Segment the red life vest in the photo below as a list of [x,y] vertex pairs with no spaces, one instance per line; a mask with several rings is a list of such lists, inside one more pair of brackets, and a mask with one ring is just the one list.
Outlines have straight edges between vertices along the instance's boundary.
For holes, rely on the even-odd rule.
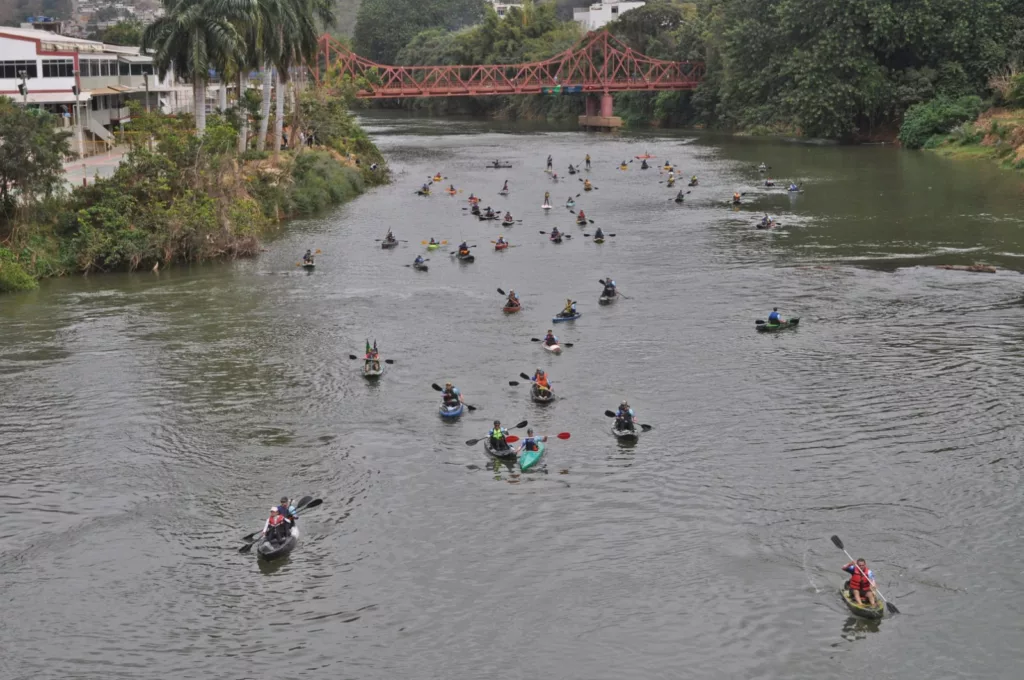
[[280,524],[284,521],[283,517],[279,514],[275,514],[269,518],[269,526],[274,527],[278,526]]
[[861,569],[854,564],[854,570],[850,579],[850,589],[853,591],[866,591],[871,590],[872,585],[869,579],[863,574]]

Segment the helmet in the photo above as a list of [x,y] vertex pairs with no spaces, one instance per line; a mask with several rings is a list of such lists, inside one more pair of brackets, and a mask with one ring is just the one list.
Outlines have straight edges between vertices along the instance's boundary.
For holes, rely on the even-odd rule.
[[503,235],[499,235],[499,238],[502,239],[503,239]]

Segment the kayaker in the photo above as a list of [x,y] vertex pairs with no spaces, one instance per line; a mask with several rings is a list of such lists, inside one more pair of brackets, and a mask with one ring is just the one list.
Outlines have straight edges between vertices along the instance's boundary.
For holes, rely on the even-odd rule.
[[625,160],[621,162],[620,167],[621,170],[625,170],[628,169],[628,164]]
[[602,294],[602,297],[606,297],[608,298],[615,297],[617,293],[614,285],[610,286],[606,284],[604,287]]
[[508,180],[506,179],[503,186],[501,191],[505,192],[509,192]]
[[642,170],[649,169],[649,166],[646,160],[642,160],[641,168]]
[[791,183],[788,188],[788,191],[792,192],[796,192],[799,191],[799,188],[795,183]]
[[290,499],[286,496],[281,498],[280,503],[278,507],[279,513],[284,519],[284,520],[290,524],[294,524],[297,520],[297,516],[295,507],[292,504]]
[[505,307],[520,307],[520,301],[514,290],[510,290],[507,299]]
[[575,174],[576,171],[573,165],[570,164],[569,166],[568,173],[571,174]]
[[507,242],[504,240],[503,236],[499,236],[498,240],[496,241],[496,245],[507,245]]
[[616,282],[609,276],[605,278],[605,290],[610,290],[613,292],[616,290],[617,286]]
[[390,228],[389,229],[384,240],[385,242],[392,243],[396,240]]
[[424,263],[426,259],[421,256],[423,255],[418,255],[415,259],[413,264],[416,265],[420,265]]
[[495,420],[493,427],[489,435],[490,439],[491,447],[496,450],[507,450],[509,447],[506,438],[509,434],[507,429],[501,427],[501,424],[499,420]]
[[546,346],[551,346],[559,344],[558,338],[554,335],[552,330],[549,329],[543,341]]
[[768,324],[780,324],[784,322],[784,320],[781,316],[779,312],[777,307],[768,315]]
[[421,192],[424,193],[429,193],[429,183],[424,183],[421,188]]
[[465,241],[458,247],[458,253],[461,257],[469,254],[469,247]]
[[616,421],[615,423],[616,429],[623,430],[634,430],[635,413],[630,407],[627,401],[623,401],[620,405],[616,413]]
[[843,567],[843,571],[850,573],[851,577],[847,584],[851,596],[857,604],[863,604],[865,599],[871,607],[876,607],[876,601],[873,589],[875,585],[875,578],[872,571],[868,568],[866,562],[862,557],[855,562],[851,562]]
[[589,170],[591,169],[591,158],[589,154],[586,154],[585,161],[585,167],[588,171]]
[[514,220],[512,215],[510,212],[506,212],[506,213],[503,220],[505,222],[513,222]]
[[448,188],[449,193],[453,194],[457,193],[457,191],[452,183],[451,185],[450,183],[449,190]]
[[546,391],[550,391],[550,385],[546,374],[541,368],[537,368],[535,374],[531,380],[533,382],[541,389]]
[[448,406],[453,406],[463,402],[461,391],[450,382],[447,382],[442,393],[444,403]]
[[584,180],[584,190],[591,190],[592,186],[592,185],[589,179]]
[[741,201],[741,194],[738,192],[734,192],[732,200],[733,204],[739,204]]
[[535,437],[533,428],[527,428],[527,436],[522,440],[520,445],[516,448],[515,452],[517,455],[524,450],[531,451],[535,451],[539,450],[539,442],[547,442],[547,436]]
[[566,202],[566,206],[570,208],[575,206],[575,202],[573,197],[570,196],[567,200]]
[[430,245],[439,245],[439,244],[435,239],[434,237],[430,237],[429,244]]
[[600,227],[598,227],[595,232],[593,237],[595,238],[593,239],[603,239],[604,237],[603,231],[602,231]]
[[469,202],[474,203],[478,202],[480,199],[477,197],[472,193],[468,199]]
[[311,250],[308,249],[304,255],[302,259],[304,264],[314,264],[314,257]]
[[281,514],[278,506],[273,506],[270,510],[270,515],[262,531],[263,537],[270,541],[277,541],[284,540],[290,532],[290,527]]
[[581,209],[578,213],[578,220],[583,221],[587,219],[585,214],[583,210]]
[[474,215],[479,216],[482,214],[478,203],[474,203],[471,209],[471,214]]
[[690,180],[690,186],[697,186],[698,184],[698,179],[696,175],[693,175]]
[[546,169],[550,171],[553,167],[553,159],[551,155],[548,155],[546,165]]
[[576,302],[568,298],[565,307],[561,313],[560,316],[566,317],[575,316],[577,312],[576,309]]
[[558,229],[557,227],[553,227],[550,236],[551,239],[554,240],[561,238],[561,234]]
[[493,210],[489,205],[485,210],[484,212],[484,216],[488,218],[494,218],[495,214]]
[[675,198],[676,202],[680,203],[684,202],[685,198],[684,194],[685,193],[680,190]]
[[764,172],[768,169],[765,163],[763,161],[759,166],[759,171]]
[[557,173],[553,173],[552,177],[552,181],[557,182],[559,179]]
[[775,185],[774,181],[769,177],[770,178],[766,178],[764,185],[766,187],[774,187]]

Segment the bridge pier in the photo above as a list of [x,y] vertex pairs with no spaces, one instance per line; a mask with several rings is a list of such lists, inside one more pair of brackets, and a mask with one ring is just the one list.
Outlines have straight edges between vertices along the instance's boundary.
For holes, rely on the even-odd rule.
[[593,95],[587,95],[585,101],[585,115],[579,116],[579,124],[584,130],[605,131],[611,131],[622,127],[622,119],[614,115],[613,98],[610,93],[606,92],[599,96]]

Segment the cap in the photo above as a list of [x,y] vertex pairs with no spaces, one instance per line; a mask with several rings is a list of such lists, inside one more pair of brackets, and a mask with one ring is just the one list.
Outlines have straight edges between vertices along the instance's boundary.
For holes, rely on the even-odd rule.
[[279,511],[277,506],[273,506],[270,510],[271,514],[278,513]]

